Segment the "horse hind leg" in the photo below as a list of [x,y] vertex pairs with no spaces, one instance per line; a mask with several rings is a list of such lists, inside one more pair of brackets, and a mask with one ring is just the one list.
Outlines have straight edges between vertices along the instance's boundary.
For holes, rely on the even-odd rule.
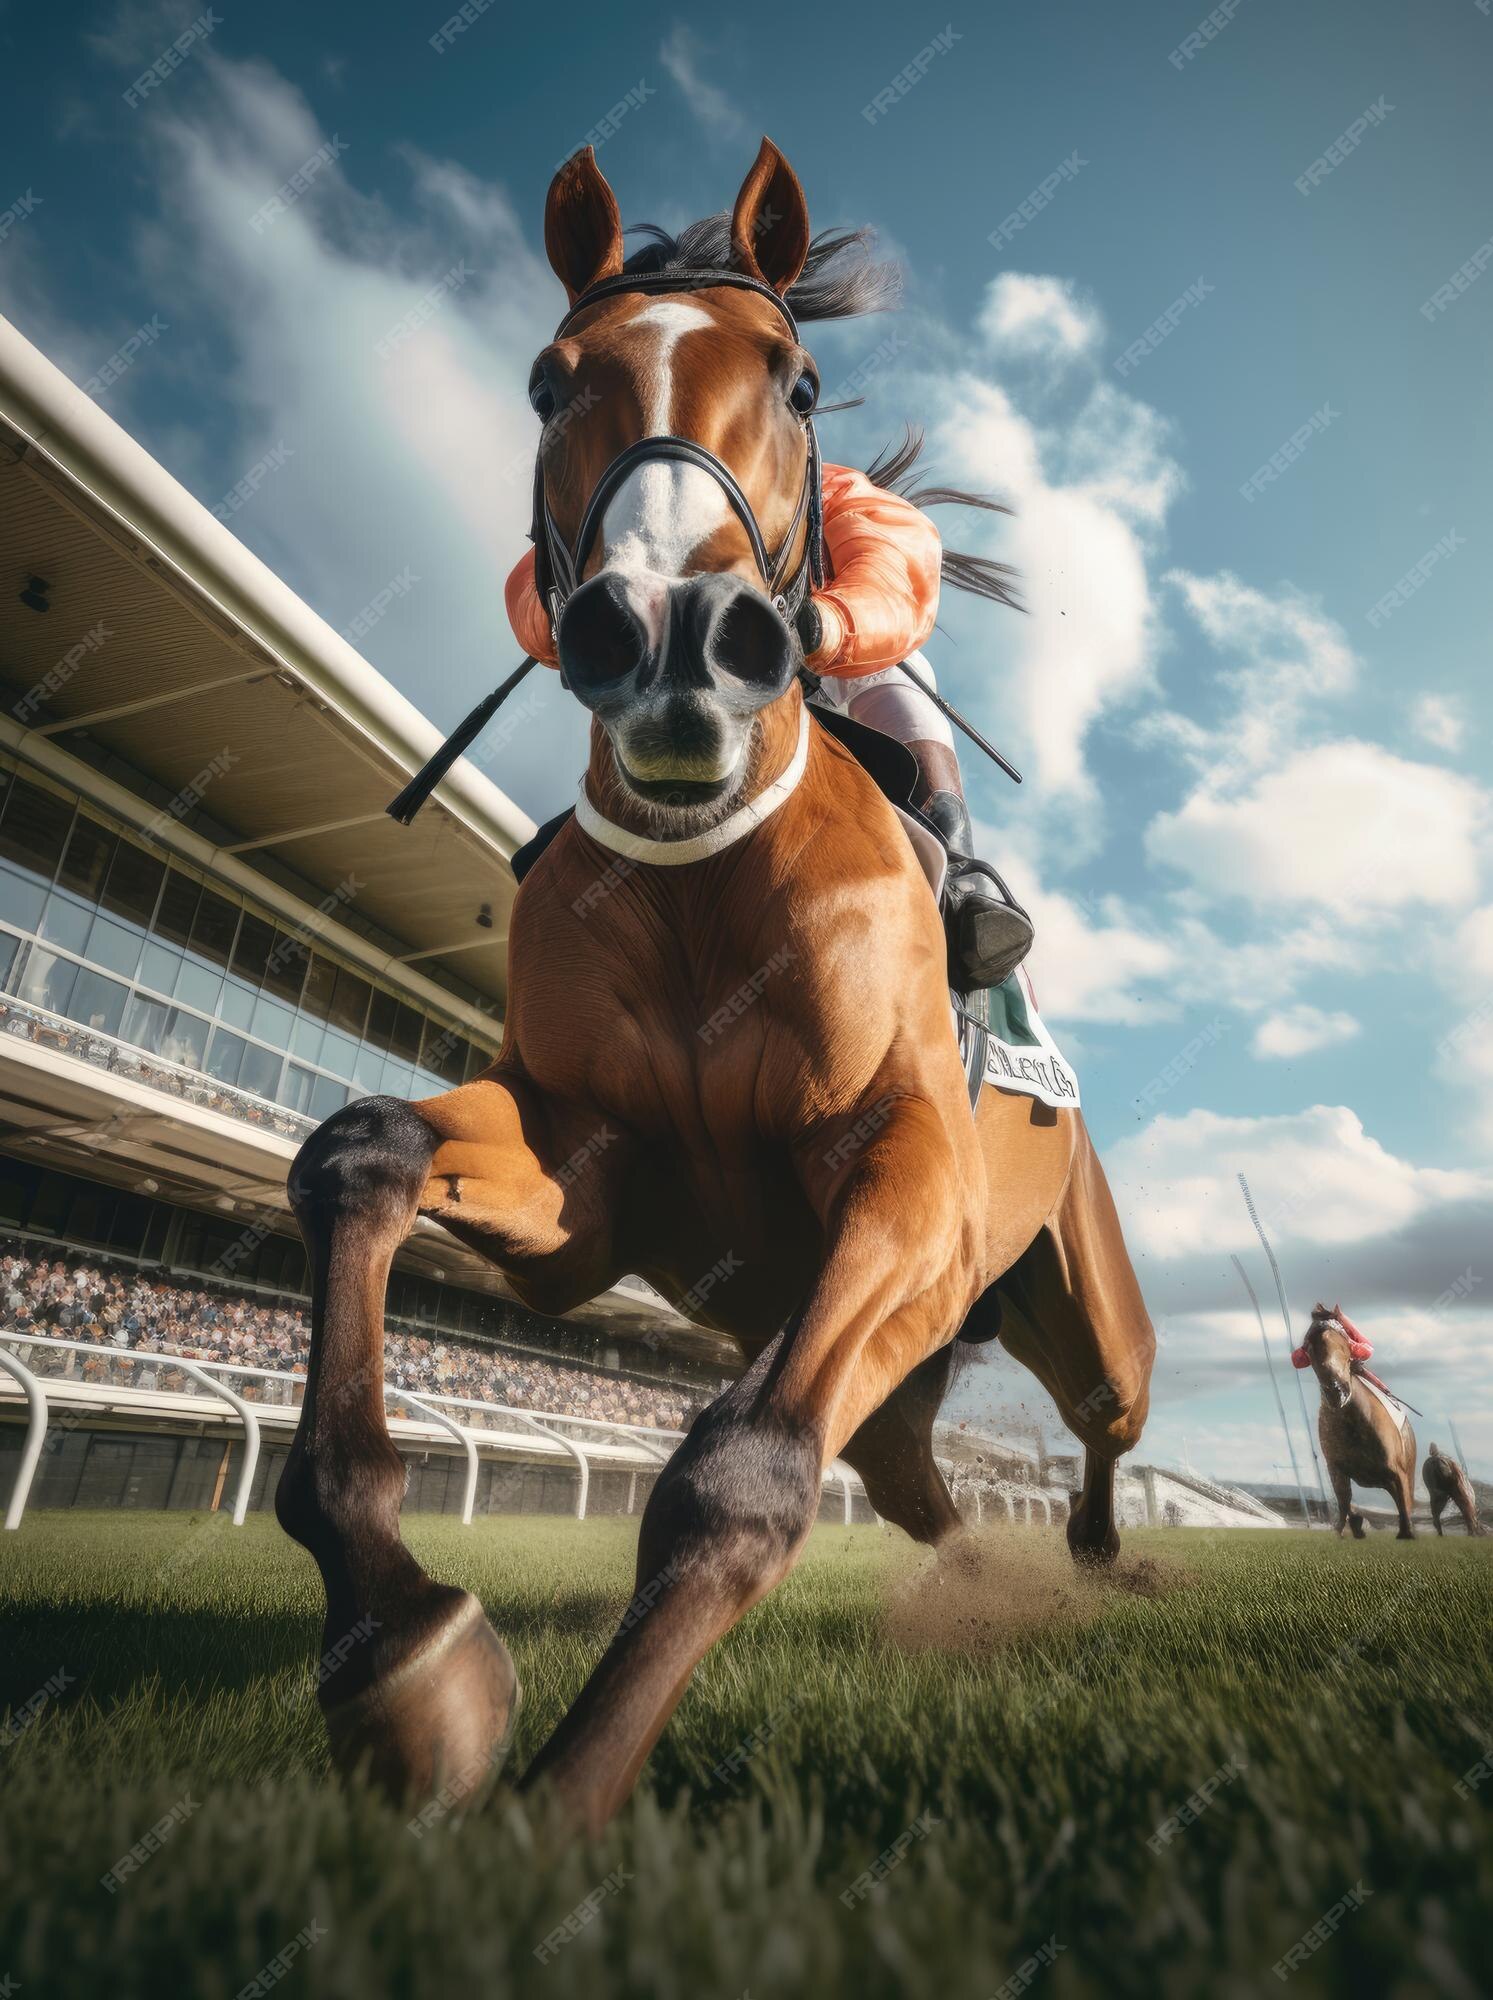
[[298,1154],[289,1178],[290,1199],[307,1247],[313,1286],[311,1353],[299,1426],[275,1499],[280,1524],[315,1558],[324,1583],[327,1607],[320,1701],[336,1766],[348,1774],[360,1768],[396,1799],[426,1798],[443,1789],[465,1796],[480,1791],[500,1760],[517,1705],[518,1686],[510,1658],[471,1593],[433,1582],[403,1545],[398,1522],[407,1475],[388,1431],[383,1394],[383,1312],[393,1254],[411,1228],[437,1142],[435,1131],[409,1105],[389,1098],[367,1098],[350,1105],[316,1130]]
[[860,1476],[873,1511],[921,1543],[936,1547],[961,1531],[963,1520],[933,1455],[932,1427],[945,1393],[954,1357],[952,1347],[945,1347],[922,1362],[860,1426],[839,1454]]
[[1066,1537],[1074,1559],[1082,1563],[1112,1563],[1120,1549],[1114,1502],[1116,1462],[1139,1441],[1147,1413],[1156,1339],[1123,1240],[1111,1194],[1087,1133],[1080,1128],[1071,1173],[1060,1201],[1039,1234],[999,1281],[1003,1307],[1002,1342],[1050,1392],[1064,1423],[1085,1448],[1083,1487],[1070,1506]]

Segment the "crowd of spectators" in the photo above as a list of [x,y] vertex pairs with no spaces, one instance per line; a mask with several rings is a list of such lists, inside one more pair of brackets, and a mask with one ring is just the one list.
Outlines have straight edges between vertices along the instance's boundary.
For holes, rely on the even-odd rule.
[[[299,1306],[265,1305],[213,1288],[189,1289],[167,1280],[30,1255],[23,1245],[0,1243],[0,1324],[8,1333],[48,1335],[143,1355],[172,1355],[304,1375],[309,1348],[310,1318]],[[397,1388],[470,1398],[571,1417],[589,1417],[665,1430],[683,1429],[706,1399],[705,1394],[452,1336],[391,1326],[385,1336],[385,1379]],[[108,1363],[71,1355],[55,1372],[109,1380]],[[257,1400],[282,1400],[285,1387],[240,1376],[228,1385]]]

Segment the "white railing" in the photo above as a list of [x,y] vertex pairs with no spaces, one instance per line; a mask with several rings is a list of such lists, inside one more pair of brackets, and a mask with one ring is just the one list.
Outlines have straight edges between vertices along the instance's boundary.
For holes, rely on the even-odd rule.
[[[0,1328],[0,1405],[11,1398],[4,1377],[18,1381],[28,1404],[27,1435],[5,1525],[18,1529],[44,1443],[58,1384],[65,1383],[74,1398],[97,1387],[55,1368],[39,1372],[38,1361],[80,1355],[156,1376],[178,1370],[234,1409],[245,1431],[245,1449],[232,1511],[235,1526],[243,1523],[259,1454],[261,1418],[284,1425],[298,1407],[306,1386],[305,1375],[246,1364],[194,1360],[171,1352],[151,1352]],[[458,1441],[467,1460],[461,1521],[472,1524],[481,1455],[511,1455],[520,1443],[513,1430],[535,1434],[575,1462],[578,1476],[575,1517],[586,1518],[592,1466],[600,1461],[634,1474],[640,1470],[655,1470],[665,1464],[686,1433],[535,1410],[424,1390],[413,1391],[385,1381],[384,1397],[419,1410],[428,1426]],[[283,1393],[258,1397],[237,1394],[218,1378],[227,1376],[272,1384]],[[837,1460],[824,1475],[842,1488],[847,1525],[853,1516],[852,1475]],[[185,1393],[163,1388],[153,1379],[147,1388],[131,1383],[106,1394],[160,1398]],[[95,1398],[88,1392],[63,1422],[77,1429]],[[566,1433],[581,1430],[580,1440]]]
[[88,1065],[204,1109],[298,1142],[316,1129],[316,1120],[214,1078],[203,1070],[182,1065],[111,1035],[75,1024],[64,1017],[9,995],[0,1000],[0,1030]]

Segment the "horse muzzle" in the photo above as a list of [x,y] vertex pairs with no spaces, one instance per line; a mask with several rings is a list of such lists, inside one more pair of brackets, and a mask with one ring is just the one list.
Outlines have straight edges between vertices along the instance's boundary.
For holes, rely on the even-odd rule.
[[609,568],[588,581],[566,602],[556,638],[567,685],[608,731],[623,779],[642,797],[656,805],[696,806],[727,797],[744,775],[754,716],[785,693],[802,658],[797,638],[771,601],[749,582],[730,574],[708,574],[679,581]]

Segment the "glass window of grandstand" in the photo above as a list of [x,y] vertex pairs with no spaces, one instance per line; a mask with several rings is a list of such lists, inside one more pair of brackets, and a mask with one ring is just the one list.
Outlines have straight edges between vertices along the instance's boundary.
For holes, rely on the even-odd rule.
[[0,991],[5,1027],[66,1050],[104,1035],[157,1059],[156,1081],[169,1073],[187,1094],[211,1105],[216,1085],[320,1120],[354,1097],[379,1091],[414,1098],[454,1087],[485,1066],[490,1054],[230,894],[213,887],[139,841],[104,824],[74,799],[0,767]]

